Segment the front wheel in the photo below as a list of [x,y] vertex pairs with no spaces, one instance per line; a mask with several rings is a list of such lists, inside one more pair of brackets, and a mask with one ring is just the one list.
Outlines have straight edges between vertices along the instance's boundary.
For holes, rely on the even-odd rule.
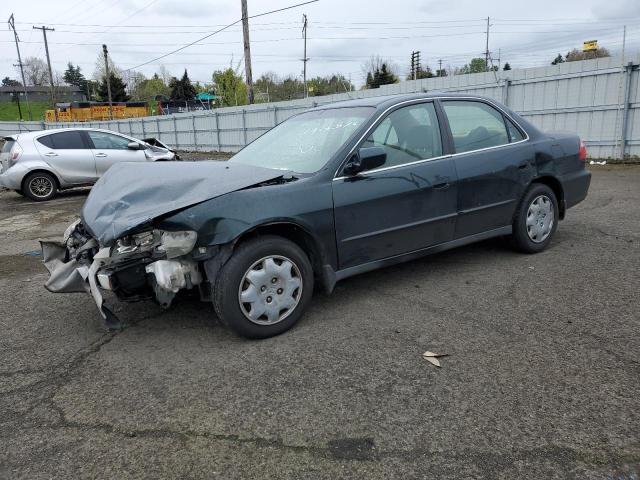
[[513,246],[518,250],[525,253],[537,253],[543,251],[549,245],[557,227],[559,212],[557,199],[552,189],[546,185],[535,183],[528,188],[524,195],[514,217],[512,239]]
[[248,241],[240,245],[229,260],[222,268],[216,280],[212,294],[215,311],[222,322],[239,335],[249,338],[268,338],[279,334],[289,329],[300,319],[312,296],[314,280],[312,266],[305,252],[294,243],[282,237],[274,236],[263,236]]

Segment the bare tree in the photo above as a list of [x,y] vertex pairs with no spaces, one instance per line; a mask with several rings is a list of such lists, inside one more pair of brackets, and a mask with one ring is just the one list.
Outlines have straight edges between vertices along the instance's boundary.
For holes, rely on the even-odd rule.
[[42,59],[35,57],[28,57],[23,61],[25,78],[27,85],[40,86],[48,86],[50,83],[48,76],[48,70],[47,65]]
[[583,51],[576,49],[571,50],[565,57],[565,61],[567,62],[599,58],[606,57],[610,57],[610,52],[605,47],[599,47],[595,50],[589,51]]

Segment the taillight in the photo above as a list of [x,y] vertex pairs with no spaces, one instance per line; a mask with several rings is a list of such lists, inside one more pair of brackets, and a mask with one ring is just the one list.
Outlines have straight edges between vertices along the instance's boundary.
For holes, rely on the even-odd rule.
[[579,160],[584,162],[587,158],[587,150],[585,145],[583,141],[581,139],[580,141],[579,148],[579,152],[578,157],[579,155]]
[[10,152],[9,159],[9,166],[13,166],[17,161],[20,157],[23,152],[23,149],[16,142]]

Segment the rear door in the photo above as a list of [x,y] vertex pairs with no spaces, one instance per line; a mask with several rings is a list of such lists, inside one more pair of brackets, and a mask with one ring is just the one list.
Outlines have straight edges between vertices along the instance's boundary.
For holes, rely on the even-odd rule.
[[407,253],[451,240],[453,236],[457,203],[455,171],[451,159],[443,156],[443,144],[434,103],[430,101],[402,106],[389,113],[363,142],[360,147],[382,147],[387,153],[386,163],[380,167],[354,176],[340,176],[333,181],[334,208],[336,235],[340,269],[348,268],[369,262]]
[[526,134],[522,131],[503,113],[488,103],[480,100],[442,100],[441,104],[447,118],[454,150],[453,159],[458,177],[458,215],[454,238],[460,238],[510,225],[517,205],[526,187],[534,176],[534,158],[533,149],[526,140]]
[[130,150],[127,145],[133,141],[129,139],[113,133],[89,130],[87,133],[92,145],[93,154],[96,160],[96,168],[98,176],[104,174],[113,164],[124,161],[146,161],[144,150]]
[[35,139],[34,143],[42,159],[51,166],[63,182],[70,184],[85,184],[95,182],[97,178],[94,157],[82,130],[71,130],[67,131],[41,135]]

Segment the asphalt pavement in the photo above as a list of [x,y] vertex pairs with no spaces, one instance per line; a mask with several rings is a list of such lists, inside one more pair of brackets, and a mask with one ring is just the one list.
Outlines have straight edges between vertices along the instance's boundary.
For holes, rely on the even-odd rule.
[[[51,294],[42,287],[47,275],[37,251],[39,238],[59,238],[80,209],[88,190],[68,192],[51,202],[36,204],[12,192],[0,192],[0,479],[91,478],[306,479],[375,478],[482,479],[640,479],[640,166],[596,167],[588,199],[568,212],[548,250],[538,255],[515,254],[500,240],[489,241],[344,280],[330,297],[317,292],[308,313],[294,329],[276,338],[256,342],[238,338],[220,325],[210,305],[185,297],[167,312],[152,303],[118,304],[115,311],[131,325],[118,333],[106,333],[92,299],[84,294]],[[421,356],[426,350],[445,354],[438,369]]]

